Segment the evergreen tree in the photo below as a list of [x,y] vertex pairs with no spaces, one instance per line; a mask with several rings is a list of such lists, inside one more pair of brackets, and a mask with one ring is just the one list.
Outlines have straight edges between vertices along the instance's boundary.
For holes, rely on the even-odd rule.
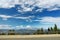
[[58,29],[56,24],[55,23],[54,30],[55,31],[59,30]]
[[53,31],[53,28],[51,26],[51,31]]
[[50,28],[48,28],[48,31],[50,31]]

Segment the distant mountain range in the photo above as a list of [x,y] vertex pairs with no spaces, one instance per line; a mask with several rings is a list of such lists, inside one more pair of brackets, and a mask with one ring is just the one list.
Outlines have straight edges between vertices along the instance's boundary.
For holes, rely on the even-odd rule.
[[0,29],[0,33],[6,33],[11,32],[23,34],[27,33],[31,34],[35,32],[37,30],[31,29],[21,29],[13,30],[9,31],[9,29]]

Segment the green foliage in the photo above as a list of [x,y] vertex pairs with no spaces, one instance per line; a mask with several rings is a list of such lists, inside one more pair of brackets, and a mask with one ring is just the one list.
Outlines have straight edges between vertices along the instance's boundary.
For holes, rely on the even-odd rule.
[[54,31],[57,31],[58,29],[56,23],[54,26]]
[[50,31],[50,28],[48,28],[48,31]]
[[51,26],[51,31],[53,31],[53,28]]
[[[60,29],[58,29],[56,24],[55,23],[53,28],[51,27],[46,30],[42,29],[44,28],[38,29],[33,33],[31,33],[36,35],[37,33],[37,35],[40,34],[60,34]],[[2,32],[4,33],[0,33],[0,35],[30,35],[30,33],[22,33],[24,34],[20,33],[16,33],[16,31],[12,29],[10,30],[6,33]]]
[[32,34],[44,34],[44,32],[43,28],[39,29],[36,29],[38,30],[34,33]]

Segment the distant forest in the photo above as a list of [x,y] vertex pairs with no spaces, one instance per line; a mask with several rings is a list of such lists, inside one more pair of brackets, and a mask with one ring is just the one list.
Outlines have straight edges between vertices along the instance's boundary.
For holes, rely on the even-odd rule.
[[0,35],[33,35],[45,34],[60,34],[60,30],[57,26],[55,23],[53,29],[52,27],[45,30],[46,29],[41,28],[33,31],[34,30],[29,30],[34,32],[28,33],[30,32],[20,33],[19,32],[17,33],[16,34],[15,30],[10,30],[6,31],[9,33],[6,34],[6,32],[0,32]]

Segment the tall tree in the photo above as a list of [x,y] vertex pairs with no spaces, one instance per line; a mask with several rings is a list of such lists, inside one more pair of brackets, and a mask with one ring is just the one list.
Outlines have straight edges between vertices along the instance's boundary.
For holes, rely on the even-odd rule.
[[58,29],[56,23],[54,26],[54,31],[57,31]]
[[51,26],[51,31],[53,31],[53,28]]
[[48,28],[48,31],[50,31],[50,28]]

